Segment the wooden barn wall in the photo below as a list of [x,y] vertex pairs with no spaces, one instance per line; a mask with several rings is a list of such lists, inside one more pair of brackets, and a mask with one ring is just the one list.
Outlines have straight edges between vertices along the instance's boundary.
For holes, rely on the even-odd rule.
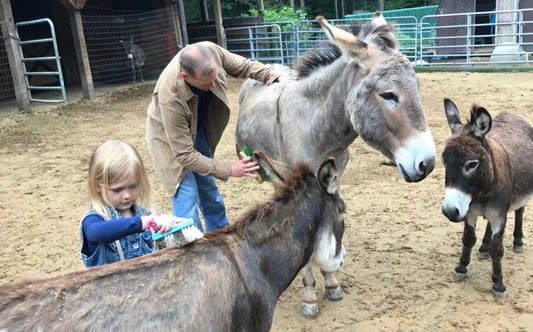
[[[49,18],[53,22],[55,29],[58,47],[65,84],[67,86],[76,86],[81,84],[73,41],[69,12],[58,0],[11,0],[11,2],[15,23],[45,18]],[[84,7],[81,11],[82,15],[113,15],[113,6],[125,11],[128,6],[133,10],[137,7],[156,9],[164,8],[168,1],[164,0],[145,0],[141,1],[119,0],[87,0]],[[36,45],[33,49],[29,48],[34,54],[38,54],[43,51]],[[44,25],[36,25],[37,29],[42,29]]]
[[[454,54],[466,53],[466,47],[449,47],[457,44],[466,45],[466,38],[442,39],[442,37],[457,36],[466,36],[467,28],[458,26],[453,28],[439,29],[437,31],[437,46],[446,48],[439,48],[437,52],[439,55]],[[460,13],[475,12],[475,1],[466,1],[442,0],[440,5],[437,11],[436,15],[447,14]],[[467,24],[465,16],[452,16],[448,17],[437,17],[437,26],[444,26],[463,25]]]

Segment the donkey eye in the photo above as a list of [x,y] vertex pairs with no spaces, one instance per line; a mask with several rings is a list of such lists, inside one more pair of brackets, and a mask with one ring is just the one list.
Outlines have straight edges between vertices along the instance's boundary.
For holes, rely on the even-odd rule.
[[398,105],[398,98],[394,93],[390,92],[386,92],[381,94],[380,95],[380,96],[382,99],[392,111],[396,110],[396,109]]
[[466,161],[464,168],[466,172],[470,172],[474,170],[478,167],[479,163],[479,161],[477,160]]
[[394,93],[390,92],[387,92],[380,94],[380,97],[384,99],[386,101],[397,103],[398,103],[398,98]]

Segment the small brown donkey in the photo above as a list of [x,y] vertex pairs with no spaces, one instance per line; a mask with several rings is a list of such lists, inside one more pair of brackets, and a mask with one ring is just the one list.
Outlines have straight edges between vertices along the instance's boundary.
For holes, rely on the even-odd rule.
[[[126,261],[74,272],[49,279],[35,280],[0,286],[0,331],[244,331],[270,331],[275,307],[279,297],[315,253],[323,257],[321,268],[327,272],[337,271],[344,259],[341,248],[344,223],[345,204],[338,191],[340,178],[333,158],[326,158],[316,172],[312,172],[307,164],[299,163],[294,171],[257,153],[258,161],[276,184],[276,192],[270,200],[257,206],[226,228],[205,234],[205,238],[181,248],[168,248],[149,255]],[[320,244],[324,237],[329,242]]]
[[502,242],[508,211],[515,211],[514,252],[522,252],[522,221],[524,208],[533,195],[533,127],[521,117],[507,112],[500,113],[493,120],[485,108],[474,105],[471,110],[471,118],[468,124],[461,124],[458,108],[451,100],[445,98],[444,103],[446,115],[453,136],[447,140],[442,159],[446,171],[445,180],[446,193],[441,212],[452,222],[464,221],[463,246],[459,264],[455,269],[454,276],[457,281],[465,279],[472,249],[476,241],[475,228],[478,216],[484,216],[488,221],[486,231],[480,251],[480,257],[486,257],[490,254],[492,265],[493,294],[499,298],[505,298],[506,288],[503,282],[501,261],[504,251]]

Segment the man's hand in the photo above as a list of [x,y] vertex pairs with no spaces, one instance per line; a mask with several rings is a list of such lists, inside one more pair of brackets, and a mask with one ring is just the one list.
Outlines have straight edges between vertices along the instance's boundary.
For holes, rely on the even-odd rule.
[[259,164],[258,166],[257,161],[251,161],[251,157],[246,157],[233,163],[231,167],[231,171],[230,176],[235,177],[241,177],[245,176],[256,177],[258,176],[253,172],[259,169]]

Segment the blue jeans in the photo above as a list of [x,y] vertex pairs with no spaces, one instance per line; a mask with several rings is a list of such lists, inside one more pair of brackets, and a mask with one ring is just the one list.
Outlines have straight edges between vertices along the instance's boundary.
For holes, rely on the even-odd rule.
[[[171,199],[173,207],[173,214],[178,217],[193,218],[196,226],[199,230],[203,231],[202,223],[199,216],[198,209],[199,208],[203,216],[207,232],[224,227],[228,224],[225,206],[214,177],[210,176],[204,176],[197,174],[190,170],[188,170],[185,177],[180,184],[175,194]],[[204,129],[202,127],[198,132],[195,147],[198,152],[202,153],[206,157],[213,158],[213,154],[210,149]]]

